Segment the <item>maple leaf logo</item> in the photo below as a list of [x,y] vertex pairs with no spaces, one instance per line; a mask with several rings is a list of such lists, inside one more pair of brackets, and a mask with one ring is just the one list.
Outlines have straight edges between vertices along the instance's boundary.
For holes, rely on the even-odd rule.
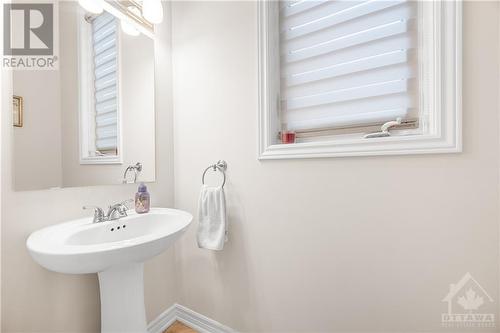
[[466,291],[465,296],[460,296],[457,301],[457,303],[461,305],[465,310],[476,310],[482,305],[484,301],[483,298],[476,294],[476,292],[471,288]]

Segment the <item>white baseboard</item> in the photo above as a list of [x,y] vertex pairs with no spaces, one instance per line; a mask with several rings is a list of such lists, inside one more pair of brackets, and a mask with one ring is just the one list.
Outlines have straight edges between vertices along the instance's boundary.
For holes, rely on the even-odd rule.
[[[148,325],[148,333],[162,333],[176,321],[182,322],[184,324],[201,333],[236,333],[235,330],[207,317],[179,304],[174,304],[155,319]],[[361,331],[358,333],[375,333],[375,331]],[[455,333],[466,333],[467,331],[459,330]],[[430,331],[427,333],[438,333],[438,331]],[[410,333],[419,333],[416,331],[407,331]],[[338,332],[345,332],[343,331],[335,331]]]
[[156,318],[151,322],[148,324],[148,328],[147,329],[149,333],[161,333],[171,325],[177,320],[176,315],[176,303],[162,313]]
[[155,319],[148,325],[148,333],[161,333],[176,321],[181,322],[186,325],[201,333],[234,333],[234,330],[214,320],[200,314],[188,308],[178,304],[174,304]]

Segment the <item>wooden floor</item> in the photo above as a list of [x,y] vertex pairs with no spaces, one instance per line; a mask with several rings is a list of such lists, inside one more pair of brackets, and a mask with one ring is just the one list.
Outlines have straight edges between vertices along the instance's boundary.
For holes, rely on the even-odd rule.
[[176,321],[168,328],[163,332],[166,333],[198,333],[195,330],[185,325],[178,321]]

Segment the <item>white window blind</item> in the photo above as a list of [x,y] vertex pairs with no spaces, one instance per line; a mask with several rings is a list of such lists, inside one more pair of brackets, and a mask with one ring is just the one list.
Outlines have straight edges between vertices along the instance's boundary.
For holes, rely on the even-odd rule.
[[92,20],[93,61],[94,69],[95,123],[95,145],[97,151],[117,151],[117,107],[118,96],[117,91],[118,51],[118,23],[114,16],[106,12]]
[[417,3],[412,1],[385,0],[353,1],[318,1],[304,0],[282,3],[280,10],[281,119],[284,127],[289,130],[302,131],[369,125],[394,120],[399,117],[406,119],[418,117],[418,103],[417,18]]

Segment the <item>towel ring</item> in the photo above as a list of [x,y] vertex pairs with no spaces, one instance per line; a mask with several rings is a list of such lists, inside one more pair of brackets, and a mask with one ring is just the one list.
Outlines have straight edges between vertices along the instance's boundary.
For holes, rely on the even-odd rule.
[[222,160],[219,160],[217,163],[209,166],[205,169],[202,175],[202,184],[205,185],[205,183],[204,179],[206,174],[209,169],[213,169],[214,172],[218,170],[219,171],[223,174],[223,182],[221,186],[223,188],[225,184],[226,180],[226,177],[225,172],[227,169],[227,165],[226,161]]
[[129,171],[133,171],[134,173],[134,179],[133,183],[135,184],[137,181],[138,176],[142,170],[142,163],[138,162],[134,165],[131,165],[127,167],[123,175],[123,178],[122,183],[124,184],[128,184],[127,175]]

